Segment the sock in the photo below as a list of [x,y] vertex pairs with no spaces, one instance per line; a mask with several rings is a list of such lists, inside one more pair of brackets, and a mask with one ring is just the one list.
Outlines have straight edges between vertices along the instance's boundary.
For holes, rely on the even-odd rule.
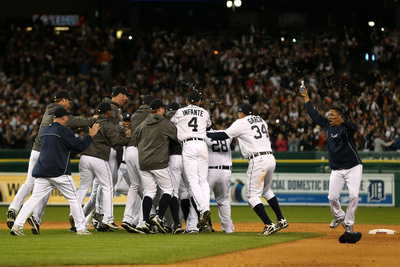
[[191,202],[198,216],[199,219],[200,217],[200,213],[198,209],[197,210],[197,206],[195,202],[193,197],[190,197]]
[[183,214],[185,222],[187,222],[188,214],[189,216],[190,206],[190,200],[188,199],[182,199],[181,202],[181,207]]
[[179,209],[179,203],[177,198],[175,197],[173,197],[170,202],[169,207],[171,212],[172,218],[173,216],[174,224],[175,226],[179,224],[180,224]]
[[171,195],[167,194],[163,194],[159,202],[159,206],[158,215],[160,219],[163,219],[166,211],[170,203],[171,199]]
[[277,217],[278,221],[284,218],[281,212],[280,207],[278,203],[277,199],[274,195],[274,197],[267,201],[268,203],[275,213]]
[[149,217],[152,206],[152,199],[150,197],[146,196],[145,195],[142,202],[142,206],[143,220],[144,221],[148,223],[149,223]]
[[210,216],[208,220],[208,224],[211,228],[212,227],[211,216]]
[[264,224],[268,224],[268,225],[272,223],[272,222],[268,216],[262,203],[258,204],[253,208],[253,209],[263,222]]

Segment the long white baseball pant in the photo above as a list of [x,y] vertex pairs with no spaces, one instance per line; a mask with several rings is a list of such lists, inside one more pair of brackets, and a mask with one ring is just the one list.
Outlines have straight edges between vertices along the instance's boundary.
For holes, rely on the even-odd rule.
[[17,217],[14,223],[16,225],[22,229],[25,222],[30,215],[35,205],[45,196],[51,192],[54,187],[58,189],[68,201],[69,203],[72,215],[74,217],[75,225],[78,231],[85,229],[83,211],[79,203],[77,198],[75,186],[73,178],[69,175],[62,175],[62,176],[51,178],[35,178],[35,184],[32,195],[27,201],[24,205]]
[[[363,168],[361,164],[360,164],[350,169],[340,170],[331,170],[329,189],[329,193],[328,197],[330,202],[331,212],[335,219],[344,219],[344,223],[349,226],[354,225],[355,221],[355,214],[358,207],[358,200]],[[343,211],[339,200],[341,190],[342,190],[345,184],[346,184],[349,190],[349,202],[347,207],[346,212]]]
[[208,175],[208,179],[210,186],[210,191],[214,192],[215,199],[218,205],[218,212],[221,222],[221,227],[224,232],[229,233],[234,233],[234,226],[231,217],[231,207],[229,199],[229,190],[230,186],[231,170],[209,169]]
[[32,172],[35,165],[39,157],[40,153],[39,151],[31,150],[28,167],[27,177],[25,182],[19,189],[8,209],[12,209],[16,211],[17,214],[23,203],[28,196],[31,192],[34,186],[35,182],[35,178],[33,177],[32,176]]
[[80,172],[81,180],[77,193],[79,198],[79,202],[81,205],[95,176],[98,180],[103,193],[101,199],[103,206],[104,212],[103,223],[112,223],[114,219],[113,216],[113,194],[114,196],[113,187],[113,180],[110,167],[108,162],[98,158],[91,156],[83,155],[80,160],[79,167]]
[[183,165],[187,176],[190,189],[196,204],[200,212],[202,213],[210,209],[210,190],[209,185],[207,180],[208,170],[208,148],[205,142],[201,141],[193,140],[195,141],[189,141],[184,143],[182,149]]
[[255,157],[249,161],[248,169],[247,171],[246,188],[247,192],[246,193],[249,205],[253,208],[258,204],[262,203],[261,196],[265,197],[271,186],[276,165],[276,161],[274,156],[271,154],[269,155],[264,155]]

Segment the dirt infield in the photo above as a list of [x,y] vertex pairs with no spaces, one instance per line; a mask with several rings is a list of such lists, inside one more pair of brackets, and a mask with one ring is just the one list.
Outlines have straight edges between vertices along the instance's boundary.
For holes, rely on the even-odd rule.
[[[328,224],[290,223],[290,227],[281,231],[298,232],[306,232],[325,233],[325,236],[303,240],[299,240],[260,248],[253,249],[206,258],[194,260],[168,265],[134,265],[138,266],[238,266],[350,266],[398,266],[400,258],[398,253],[400,246],[400,225],[355,225],[354,230],[362,233],[364,237],[356,244],[342,244],[338,242],[338,238],[344,231],[342,227],[335,229],[330,229]],[[262,224],[258,223],[235,223],[235,230],[238,232],[260,232],[262,229]],[[382,228],[385,229],[391,229],[397,231],[396,235],[379,234],[375,235],[369,234],[369,230]],[[46,229],[55,228],[69,228],[69,223],[58,223],[44,222],[42,228]],[[213,224],[215,230],[220,231],[220,224]],[[0,228],[5,229],[6,225],[2,223]]]

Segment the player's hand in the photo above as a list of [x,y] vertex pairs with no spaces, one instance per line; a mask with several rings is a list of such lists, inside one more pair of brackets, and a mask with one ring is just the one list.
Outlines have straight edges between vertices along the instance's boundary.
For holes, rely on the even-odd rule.
[[90,134],[93,138],[94,136],[95,135],[96,135],[100,128],[100,124],[99,123],[95,123],[91,126],[93,127],[89,127],[89,136]]
[[126,132],[126,136],[127,138],[131,138],[131,130],[127,130]]
[[93,118],[97,119],[98,117],[97,113],[96,115],[93,115]]
[[300,85],[299,89],[300,95],[304,97],[305,103],[307,103],[310,99],[309,97],[307,88],[304,86],[304,91],[301,87]]

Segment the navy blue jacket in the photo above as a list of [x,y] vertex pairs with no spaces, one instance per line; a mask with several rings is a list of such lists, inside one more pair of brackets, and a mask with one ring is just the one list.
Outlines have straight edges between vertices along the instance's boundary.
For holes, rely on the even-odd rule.
[[308,113],[315,123],[319,125],[326,133],[329,152],[329,165],[332,170],[349,169],[357,165],[362,164],[362,162],[357,152],[354,140],[354,133],[358,130],[358,126],[350,121],[346,120],[341,125],[332,127],[328,119],[318,113],[310,101],[309,100],[306,104],[307,111]]
[[71,150],[81,152],[87,149],[92,142],[92,138],[89,134],[82,140],[76,137],[75,136],[72,130],[54,121],[44,128],[41,133],[41,151],[38,160],[33,168],[32,177],[58,177],[65,174],[71,175],[70,168],[70,154]]

